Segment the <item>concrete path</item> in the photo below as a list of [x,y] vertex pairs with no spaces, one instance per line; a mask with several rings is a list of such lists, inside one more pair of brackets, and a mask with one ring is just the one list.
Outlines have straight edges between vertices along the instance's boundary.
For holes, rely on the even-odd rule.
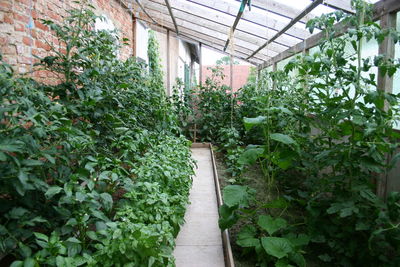
[[213,171],[210,148],[192,148],[192,156],[197,162],[198,167],[193,181],[193,185],[190,194],[190,204],[187,209],[185,216],[185,223],[182,227],[176,239],[176,247],[174,253],[177,267],[225,267],[221,232],[218,226],[218,207],[214,181]]

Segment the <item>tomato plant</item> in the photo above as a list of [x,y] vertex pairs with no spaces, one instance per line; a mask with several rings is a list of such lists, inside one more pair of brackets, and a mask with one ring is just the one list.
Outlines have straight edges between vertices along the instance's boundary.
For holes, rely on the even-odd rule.
[[[241,141],[248,145],[237,162],[246,166],[259,163],[267,186],[266,194],[272,197],[271,202],[240,206],[229,206],[230,202],[245,194],[228,194],[224,196],[228,202],[220,211],[222,228],[230,228],[239,218],[247,223],[237,238],[238,245],[244,247],[245,251],[256,254],[261,265],[273,262],[278,266],[305,265],[303,261],[295,262],[288,256],[296,249],[293,242],[279,239],[280,254],[270,248],[275,247],[279,238],[286,238],[286,234],[308,236],[308,242],[303,244],[299,251],[303,257],[318,265],[337,266],[397,266],[400,260],[397,252],[399,248],[400,222],[395,216],[399,211],[399,195],[396,191],[384,199],[376,195],[376,181],[393,167],[399,157],[395,153],[400,135],[393,127],[399,116],[399,95],[392,94],[378,88],[377,75],[392,76],[400,66],[398,60],[387,59],[384,54],[364,58],[362,54],[363,46],[367,41],[379,43],[389,36],[394,43],[398,41],[399,33],[392,29],[383,29],[372,20],[372,7],[362,1],[352,1],[357,12],[353,17],[340,12],[330,13],[309,21],[307,25],[311,31],[316,28],[322,30],[325,36],[313,53],[297,55],[281,70],[262,74],[257,84],[252,85],[255,97],[245,99],[241,106],[245,115],[236,117],[243,120],[246,133],[241,134]],[[348,33],[338,37],[334,26],[338,21],[349,25]],[[270,225],[293,225],[288,229],[282,226],[275,236],[268,232]],[[277,205],[283,199],[286,204],[282,206]],[[259,216],[265,216],[262,225]]]
[[[42,84],[28,78],[15,75],[11,67],[4,62],[0,63],[0,207],[2,215],[0,219],[0,252],[13,261],[12,266],[36,266],[40,265],[61,266],[99,265],[112,266],[121,265],[172,266],[174,261],[172,255],[175,237],[183,220],[184,212],[187,204],[193,166],[190,156],[189,143],[183,137],[176,137],[179,131],[175,113],[165,95],[157,56],[158,50],[154,38],[149,49],[151,71],[133,58],[122,61],[117,58],[119,33],[93,29],[95,21],[102,18],[95,15],[91,6],[86,4],[79,9],[71,10],[61,25],[48,20],[43,21],[56,35],[58,45],[52,44],[50,53],[37,63],[36,70],[49,70],[59,77],[57,85]],[[122,39],[124,45],[128,40]]]

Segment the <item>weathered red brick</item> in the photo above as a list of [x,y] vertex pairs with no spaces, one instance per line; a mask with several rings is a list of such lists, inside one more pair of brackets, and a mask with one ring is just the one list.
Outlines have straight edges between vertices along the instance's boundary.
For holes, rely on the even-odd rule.
[[5,14],[3,20],[3,22],[9,24],[13,24],[14,22],[13,18],[9,15]]
[[39,21],[37,20],[35,20],[34,25],[35,23],[35,27],[39,29],[44,31],[48,31],[49,29],[47,25],[45,25]]
[[19,57],[18,58],[18,62],[22,64],[31,64],[33,63],[33,59],[31,57],[21,56]]
[[33,44],[33,40],[29,37],[25,36],[22,38],[22,41],[25,45],[30,46]]
[[[36,60],[30,55],[36,55],[40,57],[46,56],[50,47],[43,39],[49,40],[57,46],[59,41],[55,39],[54,32],[50,31],[47,26],[42,23],[40,19],[52,19],[57,23],[61,23],[63,18],[67,14],[66,10],[72,8],[78,8],[80,4],[72,3],[72,1],[48,0],[0,0],[0,22],[2,22],[0,37],[0,52],[3,53],[5,59],[16,68],[25,66],[30,69],[29,65]],[[132,39],[132,26],[131,15],[119,5],[118,0],[93,0],[92,4],[98,8],[98,14],[105,14],[121,32],[121,36],[125,36]],[[43,81],[56,82],[59,78],[54,77],[46,73],[39,73],[40,77]],[[121,58],[127,58],[132,52],[132,48],[125,46],[121,51]],[[34,19],[35,28],[28,30],[27,26],[32,20]],[[65,44],[61,43],[60,48],[61,52],[65,52]]]
[[50,46],[46,43],[43,42],[39,40],[37,40],[35,41],[35,45],[37,48],[41,48],[47,50],[45,51],[49,51],[50,50]]
[[8,12],[8,11],[12,10],[12,6],[11,2],[0,1],[0,11],[4,11]]
[[15,13],[14,14],[14,18],[17,22],[18,21],[28,24],[30,21],[30,17],[26,16],[27,15],[22,15]]
[[31,3],[30,0],[16,0],[16,2],[18,2],[28,6],[30,6]]
[[38,19],[41,17],[37,14],[39,13],[35,10],[31,10],[31,15],[33,19]]
[[14,46],[6,46],[8,47],[4,47],[2,50],[3,53],[5,54],[12,55],[16,55],[16,47]]
[[36,39],[38,38],[37,35],[38,37],[37,33],[38,32],[34,29],[33,28],[30,32],[32,37]]
[[6,46],[8,42],[8,38],[6,37],[0,37],[0,46]]
[[21,32],[25,31],[25,27],[24,24],[18,23],[16,23],[14,27],[15,31],[21,31]]
[[61,16],[54,12],[50,11],[49,10],[48,14],[50,18],[56,22],[61,22],[62,19]]

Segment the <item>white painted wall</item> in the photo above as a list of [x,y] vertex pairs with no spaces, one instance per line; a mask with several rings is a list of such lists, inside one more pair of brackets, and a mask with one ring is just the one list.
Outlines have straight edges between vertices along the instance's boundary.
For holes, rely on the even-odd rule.
[[148,57],[147,53],[148,41],[149,36],[147,27],[145,25],[138,21],[136,21],[136,57],[141,59],[148,63]]

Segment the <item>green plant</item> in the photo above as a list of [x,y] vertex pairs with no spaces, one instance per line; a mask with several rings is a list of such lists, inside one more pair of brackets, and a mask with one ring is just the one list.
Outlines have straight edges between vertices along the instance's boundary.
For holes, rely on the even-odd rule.
[[182,80],[176,79],[176,84],[173,88],[173,92],[170,98],[173,110],[177,117],[178,125],[182,132],[186,136],[190,139],[193,139],[192,133],[190,131],[191,127],[192,127],[195,120],[194,105],[195,105],[194,92],[191,88],[189,91],[185,89]]
[[196,115],[198,127],[200,131],[200,135],[201,141],[206,141],[215,143],[218,142],[219,136],[219,129],[226,128],[236,128],[237,121],[235,120],[236,116],[235,104],[234,100],[235,96],[231,89],[227,86],[221,84],[219,80],[224,78],[221,66],[216,67],[211,69],[212,73],[212,76],[207,78],[205,84],[198,89],[196,100],[197,115]]
[[220,218],[219,223],[222,230],[230,227],[238,221],[244,219],[250,223],[243,226],[237,235],[236,240],[237,245],[243,248],[246,254],[256,253],[257,257],[257,262],[263,266],[267,266],[270,263],[275,263],[275,266],[291,266],[290,263],[299,266],[306,266],[303,247],[309,243],[309,237],[304,234],[294,234],[292,231],[292,225],[288,224],[287,220],[279,216],[275,217],[269,215],[259,214],[260,208],[282,208],[283,212],[287,207],[287,202],[281,199],[266,204],[258,203],[255,205],[254,191],[246,186],[232,185],[224,187],[223,195],[224,204],[220,207]]
[[[145,261],[147,266],[164,266],[173,264],[172,251],[173,239],[182,223],[191,181],[193,165],[190,159],[187,140],[175,136],[178,126],[171,106],[161,93],[162,85],[159,79],[148,73],[145,66],[132,59],[121,61],[117,59],[116,52],[119,48],[116,33],[94,30],[95,16],[90,5],[82,5],[81,9],[70,10],[61,26],[49,20],[42,21],[53,30],[58,40],[58,45],[51,44],[51,52],[37,64],[37,68],[53,72],[60,77],[56,85],[41,84],[25,77],[15,77],[11,67],[2,61],[0,65],[0,203],[2,215],[0,219],[0,252],[9,256],[14,261],[12,266],[36,266],[40,265],[61,266],[99,265],[112,266],[141,264]],[[151,202],[158,203],[154,208],[145,205]],[[141,209],[132,209],[136,204]],[[124,245],[128,247],[125,254]]]
[[[392,29],[382,29],[372,19],[371,7],[363,1],[352,1],[357,12],[355,17],[338,12],[323,15],[309,22],[307,27],[321,29],[325,36],[314,53],[296,56],[280,71],[262,74],[256,88],[263,87],[268,91],[259,96],[243,100],[259,108],[253,109],[245,103],[241,105],[251,116],[243,116],[248,135],[255,131],[253,138],[245,138],[253,143],[241,155],[239,162],[248,165],[259,163],[268,184],[267,195],[275,198],[266,203],[256,203],[253,209],[260,212],[267,207],[268,222],[283,219],[294,222],[286,234],[284,227],[278,238],[285,238],[285,234],[304,235],[309,236],[309,242],[302,247],[311,263],[330,266],[397,266],[400,259],[396,253],[399,249],[399,219],[392,215],[399,213],[398,193],[391,194],[386,201],[375,194],[378,176],[387,174],[399,158],[395,153],[400,135],[393,128],[394,122],[399,119],[399,96],[385,92],[377,87],[377,75],[392,76],[400,66],[398,60],[390,60],[383,55],[367,58],[361,55],[366,42],[382,42],[387,36],[396,43],[400,34]],[[249,207],[232,209],[229,205],[221,210],[221,217],[229,220],[222,228],[230,227],[239,217],[250,225],[243,235],[251,230],[256,239],[259,225],[246,211]],[[277,214],[268,207],[272,203],[284,199],[290,204]],[[343,36],[337,37],[334,24],[342,21],[351,27]],[[251,253],[260,254],[252,246]],[[277,259],[267,259],[278,263]]]

